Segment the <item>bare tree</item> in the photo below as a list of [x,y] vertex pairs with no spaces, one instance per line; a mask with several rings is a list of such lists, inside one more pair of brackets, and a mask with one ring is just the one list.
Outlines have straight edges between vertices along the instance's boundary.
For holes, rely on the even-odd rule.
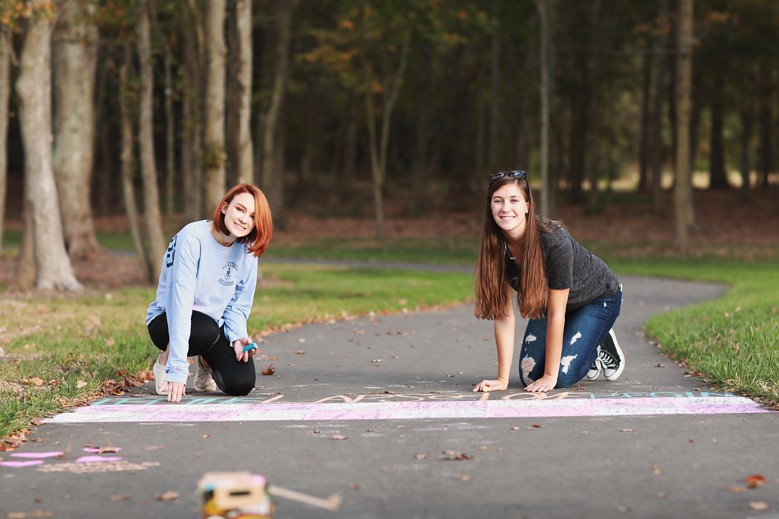
[[676,99],[677,111],[677,134],[676,159],[675,163],[676,175],[674,199],[675,217],[675,245],[683,254],[689,250],[689,238],[688,234],[690,222],[691,193],[690,180],[690,147],[689,143],[690,130],[692,68],[693,6],[693,0],[680,0],[678,35]]
[[547,0],[535,0],[539,12],[540,38],[541,100],[541,123],[540,146],[541,168],[542,185],[541,190],[541,214],[551,218],[549,167],[549,129],[550,107],[549,70],[548,58],[549,46],[549,21]]
[[220,200],[225,191],[225,108],[225,43],[224,38],[225,0],[209,0],[206,21],[206,48],[207,74],[205,112],[203,200],[202,214],[207,216]]
[[195,0],[189,0],[187,9],[183,10],[181,19],[183,43],[182,120],[181,125],[182,129],[181,158],[182,183],[185,187],[183,194],[184,217],[187,222],[196,220],[204,216],[201,211],[203,195],[203,163],[201,159],[202,145],[202,127],[203,117],[202,102],[204,87],[205,54],[202,15]]
[[162,229],[153,136],[153,75],[150,36],[150,16],[148,0],[141,0],[137,28],[137,44],[140,78],[140,94],[138,115],[139,119],[138,126],[141,171],[143,182],[144,204],[145,213],[144,217],[147,239],[148,259],[152,272],[159,272],[166,243],[162,233]]
[[51,50],[52,22],[42,10],[46,0],[32,0],[31,5],[33,11],[24,40],[19,76],[16,86],[20,109],[20,123],[25,159],[25,196],[30,208],[33,233],[33,245],[36,273],[35,289],[46,290],[82,291],[82,287],[75,277],[64,243],[60,209],[52,164]]
[[277,33],[275,53],[275,64],[271,99],[265,119],[265,126],[263,130],[262,167],[261,172],[262,184],[268,196],[270,205],[273,211],[274,219],[279,225],[283,226],[283,174],[277,167],[278,161],[276,135],[287,87],[288,77],[289,47],[290,49],[292,13],[295,5],[295,1],[276,0],[276,29]]
[[76,2],[64,1],[54,33],[53,66],[55,92],[55,125],[53,165],[61,206],[66,245],[71,258],[80,258],[96,252],[100,249],[95,232],[91,207],[90,186],[93,166],[94,148],[95,107],[94,92],[96,75],[98,30],[89,18],[94,12],[94,5],[86,2]]
[[137,207],[132,179],[134,174],[133,146],[134,142],[134,137],[132,117],[132,97],[130,93],[129,68],[132,61],[132,52],[129,44],[125,42],[123,59],[119,74],[119,95],[121,142],[121,172],[124,203],[128,218],[135,251],[145,279],[152,283],[156,274],[152,269],[152,264],[149,259],[143,243],[139,212]]
[[254,165],[253,148],[250,129],[252,90],[252,0],[237,0],[230,3],[230,32],[229,44],[228,89],[230,93],[227,100],[227,134],[229,162],[230,170],[228,174],[231,183],[252,182]]
[[8,124],[10,91],[11,89],[10,70],[11,44],[10,33],[6,29],[0,28],[0,251],[2,251],[5,208],[5,203],[7,187],[7,161],[8,151],[7,146]]
[[[405,71],[411,39],[411,33],[407,31],[401,35],[400,47],[398,51],[397,66],[394,73],[378,77],[371,62],[366,56],[363,62],[363,78],[370,151],[376,233],[377,239],[381,240],[385,239],[384,210],[384,186],[386,178],[388,148],[392,113],[398,97]],[[379,111],[376,108],[374,84],[378,80],[382,85],[381,93],[382,101]],[[377,111],[380,112],[379,119],[382,127],[377,132]]]

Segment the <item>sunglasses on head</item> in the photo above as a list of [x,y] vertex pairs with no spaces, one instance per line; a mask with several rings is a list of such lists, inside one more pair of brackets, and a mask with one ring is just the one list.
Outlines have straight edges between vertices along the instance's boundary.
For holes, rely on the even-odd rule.
[[526,177],[525,172],[521,170],[514,170],[512,171],[503,171],[490,174],[490,183],[495,182],[495,181],[505,177],[508,178],[514,178],[521,179]]

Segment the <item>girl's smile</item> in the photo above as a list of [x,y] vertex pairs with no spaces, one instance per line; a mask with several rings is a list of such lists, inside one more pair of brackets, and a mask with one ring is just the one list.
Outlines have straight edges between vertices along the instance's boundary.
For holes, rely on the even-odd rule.
[[516,183],[510,183],[496,190],[491,199],[491,212],[496,223],[507,237],[517,239],[521,238],[524,233],[527,215],[529,210],[528,203],[519,187]]

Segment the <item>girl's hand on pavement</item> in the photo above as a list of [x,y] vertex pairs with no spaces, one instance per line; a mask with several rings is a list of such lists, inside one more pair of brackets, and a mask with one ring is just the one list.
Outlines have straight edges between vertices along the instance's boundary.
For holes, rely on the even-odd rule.
[[169,382],[167,383],[168,387],[167,400],[169,402],[179,402],[185,394],[186,390],[186,385],[182,383]]
[[557,382],[557,377],[550,375],[544,375],[539,379],[531,383],[526,386],[525,390],[529,392],[545,392],[554,389]]
[[508,385],[508,381],[498,380],[484,380],[474,386],[473,392],[482,392],[501,391],[507,389]]

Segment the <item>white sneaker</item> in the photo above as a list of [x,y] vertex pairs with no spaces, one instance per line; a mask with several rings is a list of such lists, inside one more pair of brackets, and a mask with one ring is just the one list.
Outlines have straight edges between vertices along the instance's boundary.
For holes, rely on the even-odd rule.
[[217,390],[217,386],[211,375],[211,369],[202,358],[202,356],[198,356],[195,365],[195,375],[193,385],[195,390],[202,392],[212,392]]
[[598,379],[603,372],[602,366],[600,360],[600,355],[601,347],[597,345],[597,354],[596,358],[593,363],[586,375],[587,380],[593,381]]
[[162,366],[159,361],[162,354],[154,361],[153,373],[155,381],[155,385],[156,393],[163,396],[168,394],[168,383],[166,380],[166,368],[163,364]]
[[613,329],[610,329],[602,344],[598,348],[599,351],[597,361],[600,362],[606,380],[613,381],[617,380],[625,369],[625,359],[624,354],[619,346]]

